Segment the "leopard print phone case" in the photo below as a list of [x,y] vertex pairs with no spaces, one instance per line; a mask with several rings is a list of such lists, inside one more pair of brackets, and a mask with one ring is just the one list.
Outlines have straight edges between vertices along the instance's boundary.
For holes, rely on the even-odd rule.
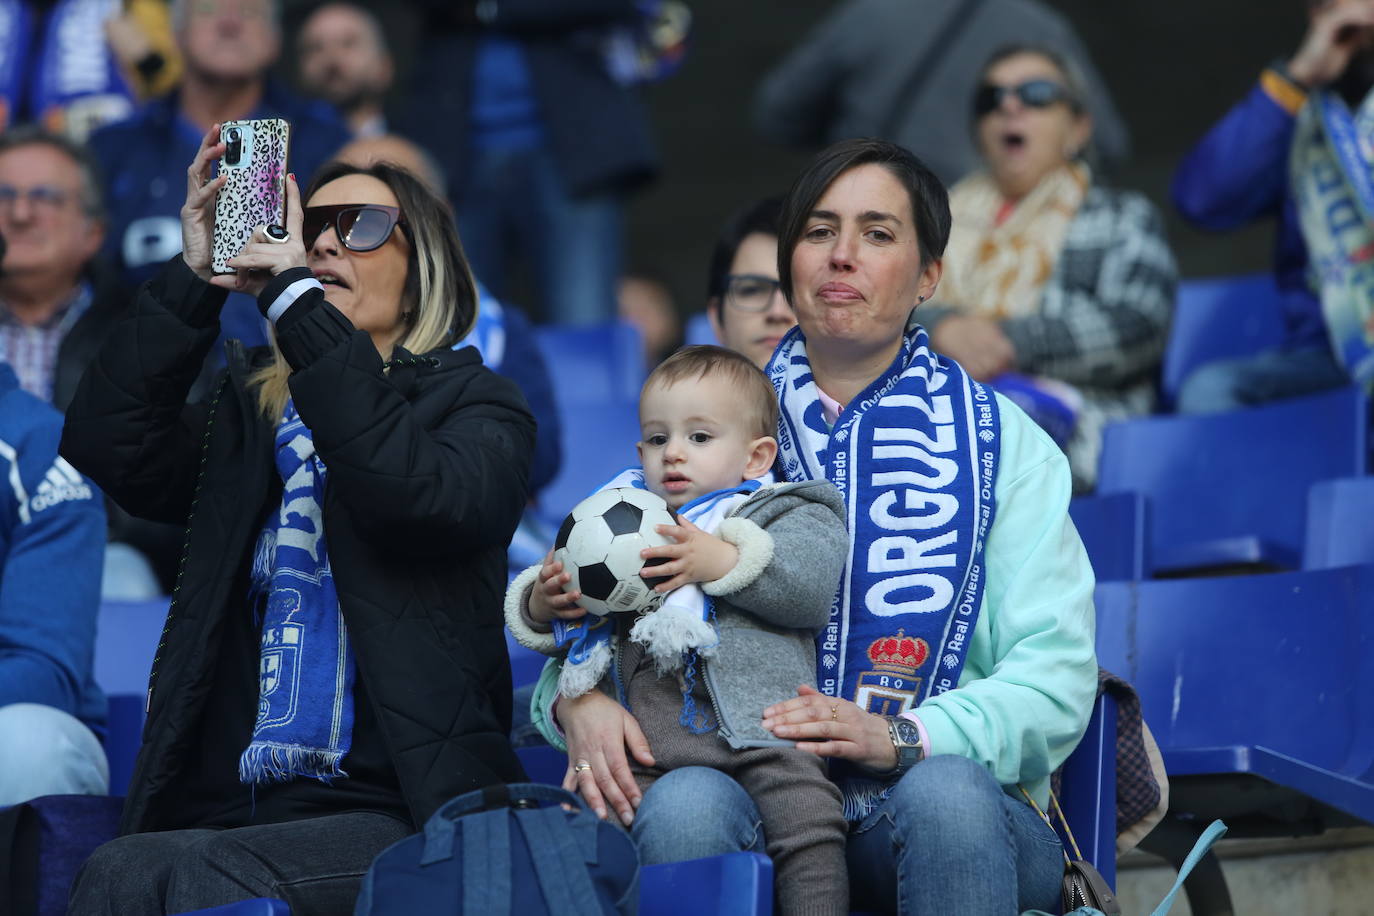
[[290,128],[285,119],[227,121],[221,127],[221,137],[228,147],[218,163],[220,173],[229,175],[226,183],[217,195],[214,223],[212,269],[215,274],[234,273],[226,262],[238,254],[249,241],[257,227],[273,224],[285,225],[285,184]]

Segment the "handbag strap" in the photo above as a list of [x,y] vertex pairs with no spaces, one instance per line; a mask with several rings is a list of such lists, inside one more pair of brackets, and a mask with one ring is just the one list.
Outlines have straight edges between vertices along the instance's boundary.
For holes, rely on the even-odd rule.
[[[1064,817],[1062,809],[1058,805],[1052,789],[1050,795],[1051,809],[1056,810],[1063,824],[1065,832],[1073,848],[1074,856],[1078,860],[1082,861],[1082,856],[1076,841]],[[1018,784],[1017,788],[1032,808],[1052,831],[1059,835],[1049,817],[1022,786]],[[1061,839],[1061,852],[1064,857],[1066,867],[1071,865],[1073,860],[1064,848]]]

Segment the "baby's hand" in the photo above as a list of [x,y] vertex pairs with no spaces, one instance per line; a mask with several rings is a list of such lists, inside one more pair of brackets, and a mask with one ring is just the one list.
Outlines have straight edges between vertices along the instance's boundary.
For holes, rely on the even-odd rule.
[[553,559],[553,550],[546,555],[536,584],[530,593],[529,612],[531,619],[539,623],[546,624],[556,617],[562,619],[575,619],[585,616],[587,612],[576,604],[582,594],[576,590],[565,592],[564,587],[571,581],[571,575],[565,572],[561,563]]
[[639,553],[643,559],[665,558],[669,561],[640,573],[647,578],[671,577],[655,586],[655,592],[665,593],[686,584],[697,582],[710,582],[721,578],[730,572],[738,562],[738,549],[732,544],[701,530],[684,517],[679,517],[679,525],[657,525],[655,531],[678,542],[644,549]]

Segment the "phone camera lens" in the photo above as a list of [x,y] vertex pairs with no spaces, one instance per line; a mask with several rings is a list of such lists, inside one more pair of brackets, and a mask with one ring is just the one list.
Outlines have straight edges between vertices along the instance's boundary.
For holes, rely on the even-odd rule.
[[240,128],[229,128],[225,133],[226,150],[225,155],[225,164],[230,165],[235,165],[239,163],[242,152],[242,136]]

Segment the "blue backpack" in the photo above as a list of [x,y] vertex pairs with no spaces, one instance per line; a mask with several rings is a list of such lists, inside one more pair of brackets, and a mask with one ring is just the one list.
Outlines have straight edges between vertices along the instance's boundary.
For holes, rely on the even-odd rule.
[[410,916],[417,913],[452,913],[491,916],[532,916],[555,913],[577,916],[634,916],[638,909],[638,854],[630,836],[617,825],[599,819],[573,794],[557,787],[533,784],[497,784],[459,796],[445,804],[427,822],[422,833],[405,838],[383,851],[374,861],[363,881],[354,916]]

